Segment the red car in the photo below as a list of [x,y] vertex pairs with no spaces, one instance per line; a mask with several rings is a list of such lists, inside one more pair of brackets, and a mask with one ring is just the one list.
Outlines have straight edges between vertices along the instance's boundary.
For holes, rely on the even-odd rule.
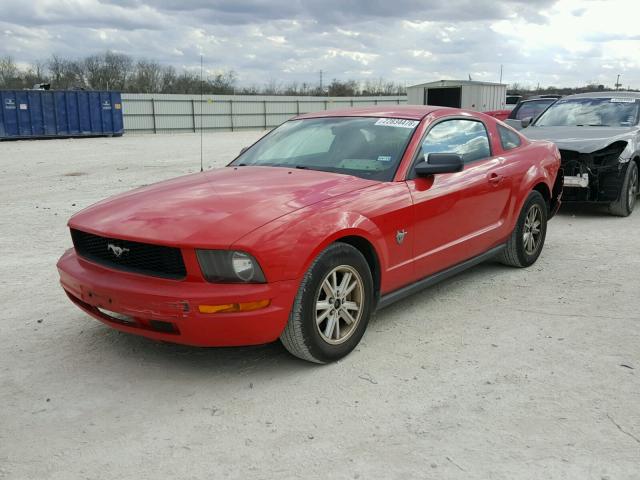
[[507,118],[508,119],[512,111],[512,110],[507,109],[503,109],[501,110],[495,110],[482,112],[485,113],[485,114],[504,122]]
[[430,106],[335,110],[299,116],[274,129],[223,168],[187,176],[141,188],[98,203],[74,215],[69,222],[74,246],[57,262],[62,286],[75,305],[113,328],[159,340],[201,346],[235,346],[271,342],[279,338],[292,354],[315,363],[330,362],[346,355],[359,343],[371,315],[378,309],[477,263],[495,257],[512,266],[525,267],[534,263],[542,251],[548,221],[560,204],[559,152],[551,142],[533,142],[482,113]]

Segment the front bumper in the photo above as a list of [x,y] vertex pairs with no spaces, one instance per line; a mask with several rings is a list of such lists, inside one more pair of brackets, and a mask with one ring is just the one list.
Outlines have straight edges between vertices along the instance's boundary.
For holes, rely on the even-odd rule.
[[[77,256],[74,250],[70,249],[62,256],[57,264],[61,285],[71,300],[82,310],[111,327],[126,332],[168,342],[199,346],[229,346],[252,345],[272,342],[279,337],[287,322],[299,282],[295,280],[260,284],[215,284],[200,282],[167,280],[114,270],[94,264]],[[202,314],[197,306],[256,301],[270,299],[270,305],[262,309],[248,312]],[[104,312],[106,310],[130,317],[131,321],[123,321]]]

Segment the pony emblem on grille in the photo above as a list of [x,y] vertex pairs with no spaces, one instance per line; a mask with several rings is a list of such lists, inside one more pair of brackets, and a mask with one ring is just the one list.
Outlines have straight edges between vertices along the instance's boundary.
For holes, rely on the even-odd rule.
[[110,252],[111,251],[116,258],[120,258],[123,254],[130,252],[130,249],[118,246],[112,243],[108,243],[107,248]]

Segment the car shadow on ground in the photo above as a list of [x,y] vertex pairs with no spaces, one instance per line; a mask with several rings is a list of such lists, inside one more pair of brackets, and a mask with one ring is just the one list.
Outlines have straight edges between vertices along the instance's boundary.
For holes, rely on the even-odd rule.
[[512,271],[513,267],[506,266],[497,260],[491,259],[472,267],[422,290],[420,290],[376,312],[373,316],[369,326],[379,326],[384,325],[385,318],[394,317],[399,314],[405,313],[408,307],[420,308],[427,312],[433,311],[433,306],[431,302],[445,294],[448,297],[459,295],[464,295],[467,288],[471,288],[479,282],[491,282],[494,276],[507,272]]
[[561,207],[557,214],[558,216],[573,217],[595,218],[604,217],[611,217],[611,215],[606,204],[585,203],[564,203]]
[[[279,341],[268,344],[242,347],[196,347],[156,341],[132,334],[117,331],[97,322],[84,329],[84,334],[89,336],[86,348],[91,350],[89,354],[96,355],[107,360],[111,357],[114,361],[113,368],[117,366],[117,361],[124,359],[130,365],[158,371],[169,371],[210,377],[212,373],[239,374],[259,370],[262,375],[266,373],[276,373],[283,375],[320,366],[296,358],[289,354]],[[93,319],[82,319],[89,322]]]

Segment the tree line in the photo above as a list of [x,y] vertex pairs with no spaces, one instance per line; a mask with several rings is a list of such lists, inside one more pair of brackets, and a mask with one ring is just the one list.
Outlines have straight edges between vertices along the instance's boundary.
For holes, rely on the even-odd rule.
[[52,89],[61,90],[77,89],[96,90],[114,90],[131,93],[200,94],[233,94],[359,96],[404,95],[407,89],[401,84],[380,79],[361,82],[354,80],[342,80],[334,79],[322,89],[319,84],[307,82],[295,82],[285,83],[271,80],[262,85],[239,86],[235,71],[229,71],[208,75],[201,81],[200,72],[186,69],[179,70],[172,66],[163,65],[153,60],[137,59],[126,54],[107,52],[74,59],[53,55],[47,60],[39,61],[22,68],[18,66],[11,56],[0,57],[0,89],[28,89],[37,84],[48,83]]
[[[236,72],[229,71],[208,75],[201,81],[199,70],[177,69],[172,66],[163,65],[154,60],[138,59],[126,54],[107,52],[74,59],[53,55],[47,60],[39,61],[22,68],[9,56],[0,57],[0,89],[28,89],[37,84],[49,83],[52,89],[62,90],[75,89],[100,90],[116,90],[129,93],[197,94],[201,92],[205,94],[274,95],[347,96],[385,96],[406,94],[406,87],[399,83],[380,79],[360,81],[334,79],[321,88],[318,82],[293,82],[285,83],[272,79],[261,85],[239,86]],[[582,87],[531,87],[513,82],[508,89],[508,94],[519,94],[525,97],[538,94],[556,94],[565,95],[590,91],[613,90],[605,85],[590,83]]]
[[[508,86],[508,95],[521,95],[526,98],[536,95],[542,95],[549,94],[566,96],[567,95],[600,91],[613,91],[616,89],[609,86],[592,82],[588,82],[586,85],[577,87],[558,87],[554,86],[540,87],[541,86],[534,87],[513,83]],[[630,88],[625,88],[626,91],[638,91]]]

